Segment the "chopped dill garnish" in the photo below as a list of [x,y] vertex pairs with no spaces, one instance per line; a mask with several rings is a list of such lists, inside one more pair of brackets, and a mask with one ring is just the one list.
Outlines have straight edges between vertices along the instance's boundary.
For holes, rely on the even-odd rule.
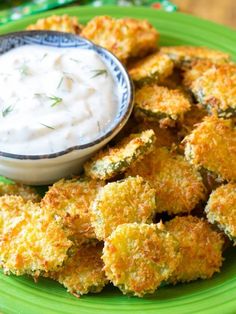
[[41,123],[40,122],[41,125],[52,130],[55,130],[55,128],[51,126]]
[[107,77],[107,73],[108,74],[106,69],[96,69],[98,70],[93,70],[91,71],[95,74],[90,78],[94,78],[101,75],[106,75]]
[[77,63],[81,63],[81,61],[73,58],[70,58],[70,60]]
[[97,123],[98,131],[101,132],[101,128],[100,123],[98,120]]
[[9,105],[11,106],[9,106],[2,110],[2,116],[5,117],[11,112],[13,111],[13,106]]
[[61,78],[57,86],[57,90],[58,89],[60,88],[62,83],[64,79],[64,77],[61,77]]
[[59,97],[55,96],[51,96],[49,97],[53,102],[51,105],[51,107],[55,107],[57,105],[62,102],[63,99]]
[[22,65],[19,69],[21,75],[26,76],[29,74],[29,68],[28,67],[25,63],[23,64]]
[[48,53],[45,53],[42,57],[40,61],[42,61],[47,57]]

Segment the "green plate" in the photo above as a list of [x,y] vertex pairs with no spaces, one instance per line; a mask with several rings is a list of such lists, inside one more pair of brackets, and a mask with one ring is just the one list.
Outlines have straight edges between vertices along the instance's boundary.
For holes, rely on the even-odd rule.
[[[211,280],[203,281],[198,281],[188,284],[177,285],[173,287],[167,286],[160,289],[153,295],[142,299],[124,296],[115,288],[110,286],[106,287],[102,293],[86,295],[78,299],[68,294],[64,288],[55,282],[42,278],[36,285],[31,278],[0,275],[0,312],[6,314],[49,314],[53,313],[60,314],[113,314],[117,313],[138,314],[184,314],[188,313],[227,314],[236,314],[236,249],[231,248],[225,254],[225,261],[221,274],[216,274]],[[106,14],[116,17],[122,17],[126,16],[149,20],[161,32],[161,45],[178,45],[182,44],[193,45],[203,45],[229,52],[236,61],[236,33],[232,30],[219,25],[180,13],[167,13],[145,8],[102,7],[98,8],[86,7],[77,7],[52,11],[46,14],[29,17],[0,28],[0,34],[24,29],[28,24],[33,23],[36,19],[54,14],[66,14],[78,16],[82,22],[86,22],[96,15]]]

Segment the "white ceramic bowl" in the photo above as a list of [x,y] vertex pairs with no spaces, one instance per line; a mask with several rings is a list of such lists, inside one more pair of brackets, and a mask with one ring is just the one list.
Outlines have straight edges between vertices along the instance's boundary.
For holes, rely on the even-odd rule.
[[115,56],[105,49],[95,45],[81,37],[66,33],[43,31],[26,31],[8,34],[0,37],[0,55],[16,47],[28,44],[32,44],[45,45],[55,47],[77,47],[81,49],[91,49],[97,52],[110,71],[113,77],[119,91],[118,112],[112,124],[95,140],[82,145],[78,145],[56,153],[45,155],[21,155],[0,151],[0,175],[4,176],[22,183],[34,185],[42,185],[52,183],[61,178],[77,174],[80,172],[83,163],[94,153],[107,143],[120,131],[127,121],[132,110],[133,102],[133,85],[127,72],[123,66]]

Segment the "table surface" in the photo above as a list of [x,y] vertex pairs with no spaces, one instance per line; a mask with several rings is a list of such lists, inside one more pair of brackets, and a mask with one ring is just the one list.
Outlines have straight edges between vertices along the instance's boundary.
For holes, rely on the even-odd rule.
[[197,16],[219,23],[230,26],[236,28],[236,0],[172,0],[172,2],[179,6],[179,11],[192,14]]

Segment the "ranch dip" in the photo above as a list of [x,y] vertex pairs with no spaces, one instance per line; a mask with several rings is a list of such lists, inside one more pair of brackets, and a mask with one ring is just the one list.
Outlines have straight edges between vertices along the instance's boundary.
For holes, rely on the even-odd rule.
[[26,45],[11,50],[0,57],[0,151],[17,154],[31,155],[55,153],[77,145],[85,144],[95,139],[110,126],[117,112],[118,104],[118,96],[113,78],[106,66],[100,58],[94,51],[77,48],[58,48],[35,45]]

